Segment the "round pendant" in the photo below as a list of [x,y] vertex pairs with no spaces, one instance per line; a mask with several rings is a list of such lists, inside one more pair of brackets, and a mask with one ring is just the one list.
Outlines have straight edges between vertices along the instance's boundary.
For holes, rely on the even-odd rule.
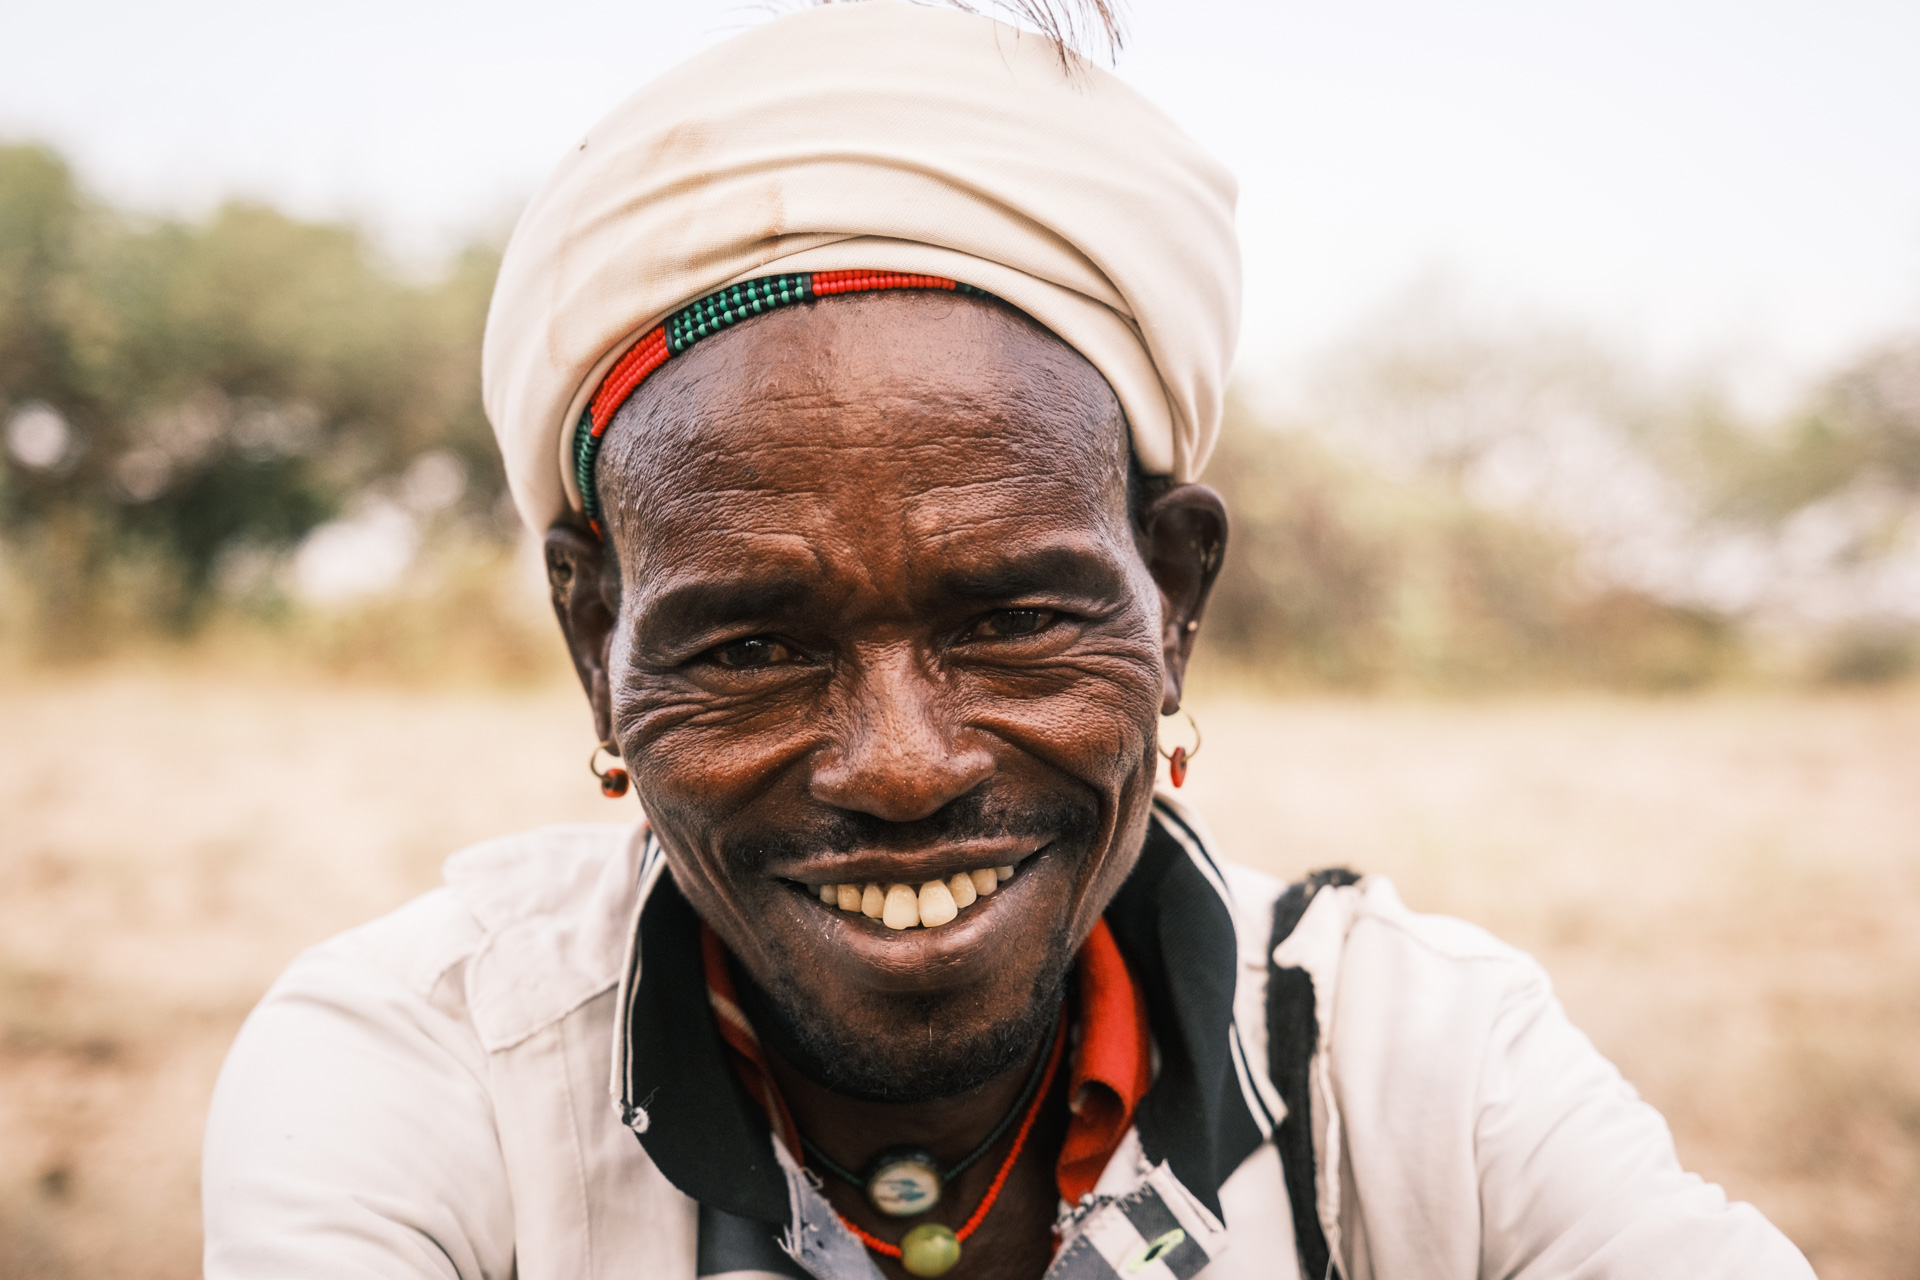
[[892,1148],[876,1156],[866,1183],[866,1193],[871,1204],[880,1212],[895,1217],[917,1216],[932,1209],[940,1199],[943,1183],[939,1164],[932,1155],[918,1148]]
[[918,1277],[937,1277],[949,1270],[959,1261],[962,1247],[955,1233],[948,1227],[935,1223],[924,1223],[908,1231],[901,1241],[902,1263],[907,1271]]

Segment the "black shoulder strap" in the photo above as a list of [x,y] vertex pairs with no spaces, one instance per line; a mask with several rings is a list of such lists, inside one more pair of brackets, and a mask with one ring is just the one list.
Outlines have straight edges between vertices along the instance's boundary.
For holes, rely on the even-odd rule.
[[1309,1070],[1319,1036],[1314,991],[1310,976],[1303,969],[1278,967],[1273,958],[1274,950],[1294,931],[1314,895],[1323,887],[1352,885],[1360,878],[1351,871],[1336,868],[1314,872],[1301,882],[1292,885],[1275,901],[1273,926],[1268,951],[1267,1022],[1270,1078],[1288,1109],[1275,1134],[1290,1204],[1301,1271],[1305,1280],[1323,1280],[1332,1275],[1329,1247],[1318,1217]]

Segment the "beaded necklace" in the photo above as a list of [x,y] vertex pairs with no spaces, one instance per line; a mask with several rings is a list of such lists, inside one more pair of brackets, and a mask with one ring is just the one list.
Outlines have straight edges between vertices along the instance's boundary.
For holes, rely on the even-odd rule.
[[[886,1148],[868,1162],[868,1174],[857,1174],[837,1162],[802,1132],[798,1135],[804,1150],[820,1167],[845,1182],[862,1189],[875,1209],[891,1217],[912,1217],[931,1211],[939,1202],[943,1188],[979,1160],[998,1143],[1033,1098],[1051,1054],[1051,1039],[1047,1051],[1037,1056],[1018,1097],[996,1126],[972,1151],[950,1167],[942,1167],[934,1156],[919,1147],[901,1146]],[[1057,1018],[1053,1035],[1058,1037],[1060,1022]]]
[[[1064,1041],[1058,1021],[1046,1064],[1010,1149],[983,1198],[970,1217],[957,1231],[938,1223],[924,1223],[909,1230],[898,1245],[881,1240],[836,1211],[843,1224],[872,1252],[900,1260],[905,1269],[917,1277],[939,1277],[958,1263],[963,1243],[972,1236],[989,1214],[1017,1162],[1048,1093],[1062,1057]],[[977,1159],[982,1150],[977,1150],[972,1158]]]

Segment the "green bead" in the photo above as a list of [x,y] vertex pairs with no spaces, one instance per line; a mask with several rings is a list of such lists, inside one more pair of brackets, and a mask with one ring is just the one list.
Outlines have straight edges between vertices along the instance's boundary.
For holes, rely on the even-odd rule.
[[913,1275],[921,1277],[937,1277],[948,1271],[958,1262],[961,1252],[961,1245],[954,1232],[946,1226],[935,1223],[926,1223],[912,1229],[901,1239],[902,1265]]

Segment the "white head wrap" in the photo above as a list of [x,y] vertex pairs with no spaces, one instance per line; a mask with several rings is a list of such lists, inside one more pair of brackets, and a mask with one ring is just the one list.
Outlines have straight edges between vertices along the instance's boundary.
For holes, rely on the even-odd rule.
[[874,269],[951,278],[1015,304],[1087,357],[1108,380],[1127,414],[1137,455],[1147,472],[1193,479],[1212,450],[1238,329],[1241,284],[1231,176],[1140,94],[1090,63],[1066,71],[1055,43],[978,15],[887,0],[816,7],[770,22],[700,54],[642,88],[593,129],[532,199],[509,242],[490,309],[483,353],[484,397],[521,515],[539,532],[580,503],[570,458],[574,422],[606,371],[634,340],[687,303],[733,283],[775,273]]

